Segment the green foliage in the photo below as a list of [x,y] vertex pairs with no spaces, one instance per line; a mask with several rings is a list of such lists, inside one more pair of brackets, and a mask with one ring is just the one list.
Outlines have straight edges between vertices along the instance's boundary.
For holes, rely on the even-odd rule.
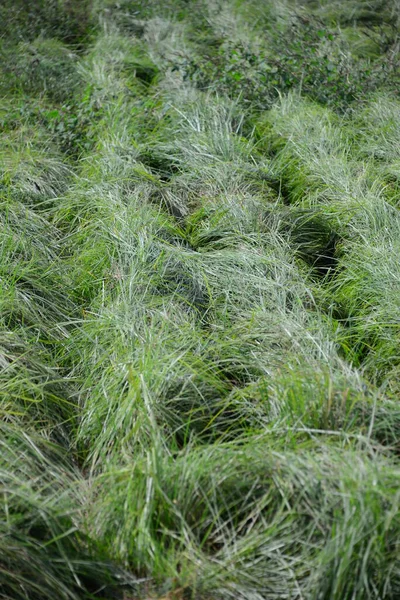
[[21,90],[26,93],[45,93],[51,99],[57,102],[61,102],[76,90],[79,82],[76,72],[76,66],[77,56],[69,49],[55,39],[44,40],[39,38],[30,43],[21,43],[17,46],[6,49],[2,67],[7,88],[17,91]]
[[[322,104],[328,105],[342,111],[374,90],[387,87],[394,89],[398,78],[398,51],[396,30],[365,32],[361,29],[350,29],[343,33],[333,25],[312,14],[293,11],[288,18],[282,19],[277,10],[269,12],[270,20],[257,16],[263,25],[258,24],[246,35],[233,35],[229,29],[218,35],[214,28],[210,38],[206,38],[207,46],[198,45],[197,52],[190,56],[172,57],[172,70],[179,70],[184,78],[193,82],[201,88],[213,88],[234,98],[240,97],[245,105],[257,110],[268,110],[281,93],[297,90]],[[374,49],[367,52],[359,46],[368,43]],[[359,45],[355,46],[354,37],[359,40]]]
[[57,38],[69,43],[80,44],[87,36],[90,25],[90,0],[35,0],[35,2],[25,2],[25,0],[3,0],[0,9],[0,38],[7,38],[11,37],[15,40],[23,40],[29,43],[39,36]]
[[53,599],[56,592],[59,598],[68,600],[93,597],[87,591],[103,590],[111,580],[109,566],[101,558],[101,551],[98,547],[97,556],[94,551],[95,547],[81,529],[84,488],[80,475],[68,462],[65,450],[48,443],[40,436],[19,427],[7,426],[3,423],[1,429],[0,487],[2,500],[0,505],[1,525],[0,591],[5,598],[26,599]]
[[400,426],[399,391],[399,196],[398,1],[186,0],[122,0],[6,2],[0,6],[1,101],[0,106],[0,369],[0,596],[11,600],[74,599],[254,600],[275,599],[396,600],[400,595],[398,462]]

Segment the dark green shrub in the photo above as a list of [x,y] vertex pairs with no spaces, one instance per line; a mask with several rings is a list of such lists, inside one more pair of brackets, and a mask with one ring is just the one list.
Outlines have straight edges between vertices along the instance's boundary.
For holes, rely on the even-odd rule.
[[[262,31],[258,40],[242,40],[222,39],[216,47],[210,44],[196,56],[184,57],[172,65],[172,69],[181,71],[184,79],[190,80],[201,88],[211,88],[235,98],[241,97],[244,103],[260,110],[268,109],[279,96],[295,89],[323,104],[343,111],[356,100],[381,87],[388,85],[388,77],[392,77],[391,86],[396,86],[397,77],[397,54],[393,55],[395,40],[391,37],[382,42],[382,36],[375,42],[386,47],[375,57],[354,54],[351,42],[336,29],[311,16],[306,19],[294,13],[284,24],[276,23],[276,28]],[[386,54],[392,58],[386,60]]]
[[91,0],[36,0],[32,1],[20,0],[2,0],[0,8],[0,38],[11,38],[17,41],[33,41],[37,36],[48,37],[55,37],[67,43],[80,44],[86,39],[91,28],[90,9]]

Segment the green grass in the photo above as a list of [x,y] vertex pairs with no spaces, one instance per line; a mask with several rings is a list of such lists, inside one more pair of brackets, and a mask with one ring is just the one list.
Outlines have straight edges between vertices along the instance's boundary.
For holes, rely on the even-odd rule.
[[399,135],[397,2],[241,2],[73,1],[46,1],[32,4],[4,2],[0,10],[1,24],[0,177],[0,418],[0,596],[5,599],[234,600],[292,599],[297,600],[395,600],[400,595],[399,533],[399,281]]

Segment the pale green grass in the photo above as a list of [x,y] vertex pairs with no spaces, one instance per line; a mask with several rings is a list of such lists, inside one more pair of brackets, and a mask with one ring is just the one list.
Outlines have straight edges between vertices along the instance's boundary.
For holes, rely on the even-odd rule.
[[[342,123],[327,111],[301,102],[293,98],[283,102],[281,107],[271,114],[272,128],[267,134],[277,149],[277,156],[274,164],[277,171],[284,180],[290,202],[311,208],[326,215],[339,238],[336,251],[336,273],[330,283],[332,301],[345,318],[350,328],[343,331],[344,336],[351,335],[345,344],[354,360],[366,368],[374,379],[396,390],[397,348],[397,270],[396,262],[399,225],[398,211],[385,200],[385,184],[374,166],[360,161],[356,152],[352,153],[352,138],[355,134],[346,121]],[[390,134],[395,138],[395,128],[388,123],[386,131],[376,126],[376,136],[381,136],[381,152],[385,153],[384,139]],[[393,110],[393,103],[388,99],[387,111]],[[370,152],[376,154],[372,138]],[[300,229],[296,227],[294,239],[298,238]],[[366,137],[360,150],[367,147]],[[390,373],[389,379],[385,379],[385,373]],[[369,110],[377,110],[374,104]]]

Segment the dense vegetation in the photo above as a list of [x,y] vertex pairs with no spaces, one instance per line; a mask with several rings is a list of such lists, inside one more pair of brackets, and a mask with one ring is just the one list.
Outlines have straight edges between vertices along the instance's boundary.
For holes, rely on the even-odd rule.
[[0,369],[0,597],[8,600],[217,599],[379,600],[400,598],[400,259],[400,100],[395,96],[400,82],[400,2],[396,0],[2,0],[0,8],[0,220]]

